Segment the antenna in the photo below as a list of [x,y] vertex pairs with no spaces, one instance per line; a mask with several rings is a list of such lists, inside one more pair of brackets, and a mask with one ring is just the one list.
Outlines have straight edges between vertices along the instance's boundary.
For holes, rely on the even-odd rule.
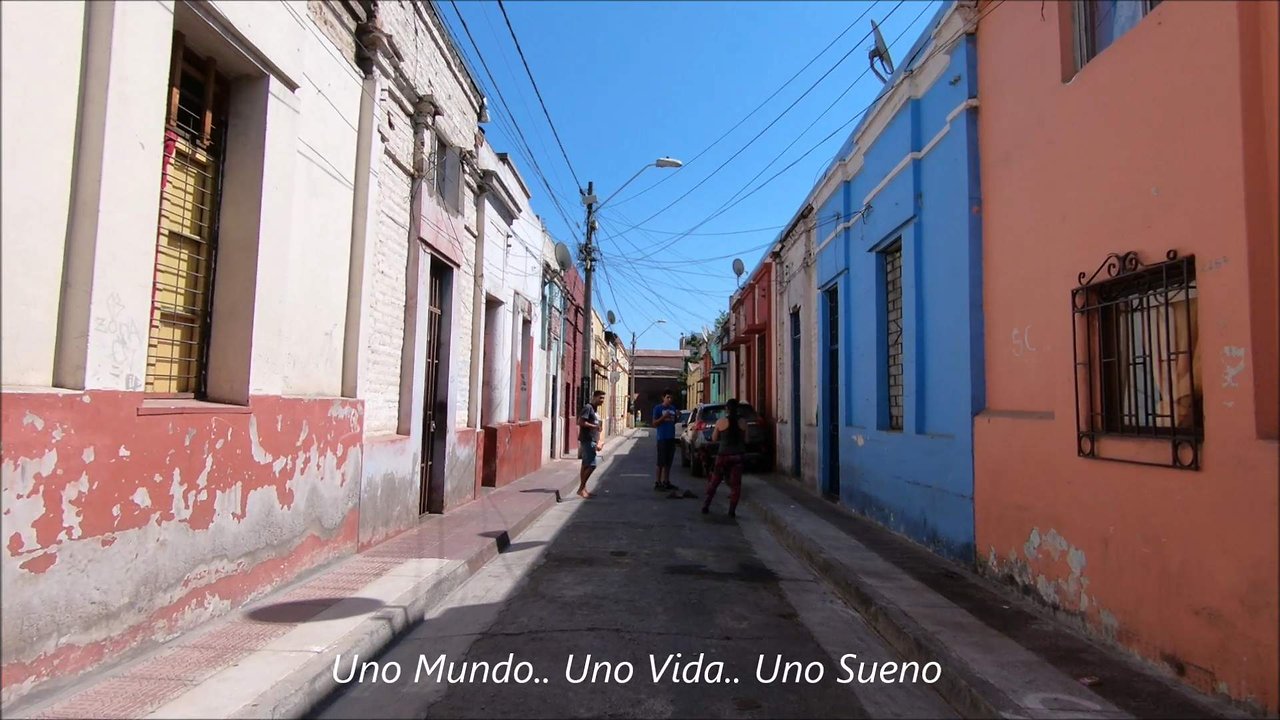
[[555,254],[556,260],[562,272],[569,270],[573,264],[572,257],[568,246],[561,242],[557,242],[555,246]]
[[734,259],[732,266],[738,281],[738,286],[741,287],[741,277],[745,271],[745,266],[741,259]]
[[606,314],[606,318],[609,325],[615,324],[617,319],[614,312],[610,310]]
[[[873,19],[871,22],[874,36],[874,46],[868,53],[869,62],[871,70],[883,83],[887,83],[886,75],[892,76],[894,68],[888,48],[876,23]],[[881,68],[885,70],[885,76],[875,67],[878,60]]]

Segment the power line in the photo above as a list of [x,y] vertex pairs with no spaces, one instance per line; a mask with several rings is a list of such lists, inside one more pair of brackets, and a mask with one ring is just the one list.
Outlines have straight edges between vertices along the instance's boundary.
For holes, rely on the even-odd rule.
[[[691,228],[690,233],[740,203],[766,186],[818,149],[838,133],[857,121],[886,97],[889,91],[879,93],[872,102],[841,125],[800,156],[756,187],[730,204],[721,208]],[[1005,0],[997,0],[972,22],[971,27],[961,28],[954,36],[943,42],[937,43],[933,49],[916,67],[921,67],[936,55],[949,50],[957,40],[972,28],[976,28],[980,21],[1005,2]],[[655,249],[645,257],[649,257],[669,247],[685,236],[681,235],[673,238],[665,244]],[[905,72],[892,87],[896,87],[904,79],[913,73],[915,69]]]
[[[687,197],[713,177],[750,147],[812,91],[858,49],[860,44],[873,34],[869,32],[855,43],[846,54],[838,60],[797,98],[762,129],[751,139],[694,186],[665,206],[641,222],[640,227],[657,217]],[[899,0],[898,4],[894,6],[881,22],[888,20],[901,6],[905,0]]]
[[[813,120],[804,130],[797,134],[793,140],[754,176],[744,184],[743,188],[728,199],[726,203],[733,200],[771,167],[824,117],[871,71],[870,64],[855,80],[820,113]],[[933,2],[928,2],[923,4],[921,11],[907,24],[899,35],[890,43],[890,47],[898,43],[929,9]],[[910,58],[905,62],[909,64]]]
[[497,98],[505,110],[510,121],[524,147],[533,169],[548,192],[550,198],[568,227],[572,234],[574,226],[568,218],[567,213],[560,203],[551,187],[546,174],[538,163],[529,143],[496,81],[496,77],[489,67],[455,0],[449,0],[476,55],[489,79]]
[[665,173],[658,182],[628,197],[614,203],[615,207],[619,205],[646,193],[674,176],[700,158],[726,138],[730,134],[758,112],[762,108],[811,66],[865,17],[881,0],[876,0],[825,47],[763,101],[710,144],[685,163],[684,167],[676,169],[674,173]]
[[498,4],[527,74],[537,96],[547,121],[560,148],[562,155],[574,178],[575,183],[581,188],[582,184],[578,178],[570,161],[553,122],[550,116],[537,84],[531,71],[505,8],[503,0],[498,0]]

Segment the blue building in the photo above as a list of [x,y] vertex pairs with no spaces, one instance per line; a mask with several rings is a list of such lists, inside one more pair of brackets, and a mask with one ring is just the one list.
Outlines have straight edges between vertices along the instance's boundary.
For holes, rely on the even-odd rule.
[[972,9],[953,2],[943,6],[888,80],[876,102],[846,142],[810,198],[817,211],[821,452],[818,477],[822,490],[852,508],[946,556],[967,562],[974,556],[973,471],[973,417],[984,406],[981,227],[978,152],[976,49]]

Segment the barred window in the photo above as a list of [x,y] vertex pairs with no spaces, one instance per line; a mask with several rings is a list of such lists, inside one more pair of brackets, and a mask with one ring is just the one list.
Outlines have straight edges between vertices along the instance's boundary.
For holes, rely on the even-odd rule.
[[161,183],[159,225],[155,261],[145,389],[152,394],[180,397],[203,397],[205,392],[212,294],[216,257],[229,90],[228,80],[216,70],[214,59],[200,56],[185,48],[183,36],[176,32],[173,44]]
[[887,398],[888,430],[901,431],[904,425],[903,403],[904,391],[902,334],[903,330],[902,267],[902,253],[901,242],[897,241],[889,248],[882,252],[882,263],[884,279],[885,306],[885,346],[887,374]]
[[1198,469],[1198,446],[1203,437],[1201,384],[1198,363],[1198,297],[1193,256],[1180,258],[1171,250],[1163,263],[1143,267],[1135,253],[1112,254],[1087,282],[1082,272],[1079,285],[1073,293],[1078,434],[1078,455],[1123,460],[1100,451],[1099,442],[1105,436],[1164,439],[1171,443],[1170,466]]

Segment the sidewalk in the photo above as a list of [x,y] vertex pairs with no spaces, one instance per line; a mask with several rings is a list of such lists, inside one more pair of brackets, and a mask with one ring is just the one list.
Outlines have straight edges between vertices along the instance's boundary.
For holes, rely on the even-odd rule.
[[939,662],[944,672],[934,688],[964,717],[1043,718],[1075,717],[1096,718],[1160,717],[1165,718],[1254,717],[1221,699],[1198,694],[1136,659],[1103,647],[1050,616],[1046,610],[841,507],[834,506],[787,478],[745,477],[743,499],[786,547],[814,568],[906,661]]
[[[333,689],[332,666],[336,654],[369,658],[417,623],[427,612],[507,546],[536,519],[562,499],[576,501],[579,462],[572,458],[552,461],[525,478],[482,495],[479,499],[450,513],[426,518],[420,525],[363,552],[319,569],[249,606],[182,635],[143,658],[95,673],[64,693],[37,703],[5,710],[6,717],[69,718],[179,718],[300,717]],[[592,485],[608,471],[619,448],[630,442],[636,431],[628,430],[608,440]]]

